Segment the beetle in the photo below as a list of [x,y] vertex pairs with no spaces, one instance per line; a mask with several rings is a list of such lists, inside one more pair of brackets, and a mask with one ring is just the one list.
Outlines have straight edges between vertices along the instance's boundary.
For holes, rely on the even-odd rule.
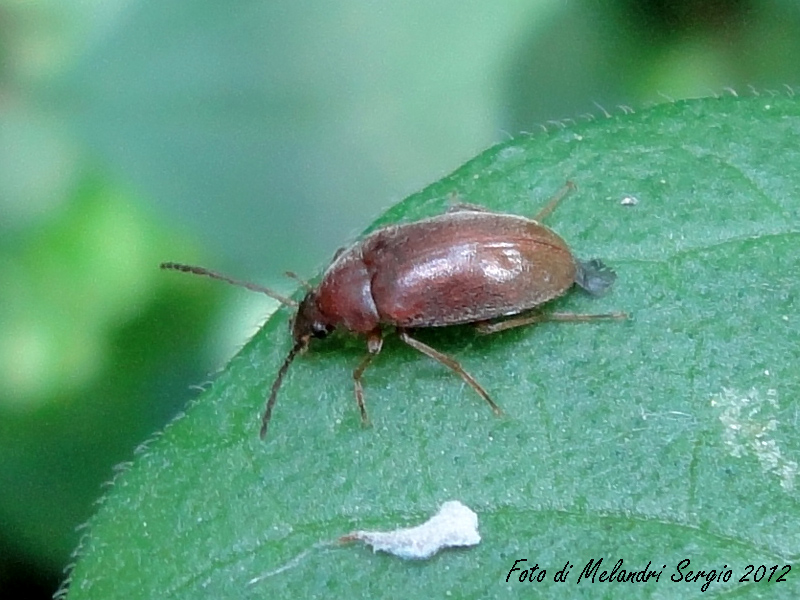
[[162,263],[161,268],[203,275],[263,293],[296,309],[291,328],[293,344],[273,382],[262,418],[260,437],[265,438],[283,378],[296,356],[308,349],[311,338],[324,338],[337,329],[366,337],[367,352],[353,372],[355,396],[363,424],[368,423],[361,376],[382,348],[384,327],[394,327],[403,342],[448,367],[474,389],[498,416],[503,413],[487,392],[455,359],[410,336],[411,329],[474,323],[480,333],[490,333],[545,321],[583,321],[627,318],[622,312],[600,314],[542,313],[536,309],[577,285],[593,295],[600,296],[610,288],[617,275],[599,260],[582,261],[575,258],[564,240],[541,222],[575,186],[569,181],[533,219],[517,215],[493,212],[477,205],[455,204],[444,214],[409,223],[385,226],[337,253],[315,288],[289,272],[308,289],[299,304],[265,287],[235,279],[204,268],[170,262]]

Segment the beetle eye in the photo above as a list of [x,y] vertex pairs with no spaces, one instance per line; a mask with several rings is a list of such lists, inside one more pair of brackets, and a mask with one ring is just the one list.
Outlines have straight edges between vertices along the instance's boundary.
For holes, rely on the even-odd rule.
[[334,328],[321,322],[314,322],[311,327],[312,331],[312,336],[316,338],[323,338],[327,336]]

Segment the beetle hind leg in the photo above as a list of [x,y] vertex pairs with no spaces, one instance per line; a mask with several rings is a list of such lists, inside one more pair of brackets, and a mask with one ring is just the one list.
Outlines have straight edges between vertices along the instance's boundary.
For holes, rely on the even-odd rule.
[[356,401],[361,415],[362,425],[366,426],[370,424],[365,405],[363,389],[361,379],[364,372],[381,350],[383,341],[382,338],[381,330],[378,328],[367,334],[367,342],[368,354],[364,356],[358,366],[353,372],[354,386]]
[[497,322],[480,322],[475,325],[478,332],[482,334],[489,334],[533,324],[551,321],[562,322],[586,322],[598,320],[623,320],[628,318],[627,313],[621,312],[616,312],[599,314],[565,313],[556,312],[552,313],[546,313],[536,312],[534,313],[520,316]]
[[458,361],[413,338],[403,329],[398,329],[398,334],[401,340],[413,348],[439,362],[450,369],[457,374],[481,396],[489,405],[496,415],[502,415],[502,411],[498,405],[494,402],[484,388],[466,371],[463,368]]

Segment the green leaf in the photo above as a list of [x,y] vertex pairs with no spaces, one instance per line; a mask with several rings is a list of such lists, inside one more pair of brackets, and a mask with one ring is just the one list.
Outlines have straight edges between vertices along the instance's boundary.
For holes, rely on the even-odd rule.
[[[571,596],[575,589],[590,597],[702,597],[701,584],[670,581],[680,560],[691,559],[689,570],[732,570],[729,582],[711,582],[710,591],[735,591],[741,596],[798,597],[797,573],[791,571],[781,583],[739,581],[748,566],[792,564],[800,551],[797,413],[800,409],[800,319],[796,308],[800,292],[800,106],[794,98],[775,95],[744,99],[729,97],[666,104],[638,112],[567,125],[493,147],[452,174],[390,210],[375,226],[443,212],[452,194],[495,210],[531,215],[569,178],[579,187],[547,221],[582,258],[601,257],[619,273],[613,292],[598,300],[576,291],[553,303],[552,310],[586,312],[628,311],[630,321],[540,325],[481,337],[470,327],[419,331],[418,338],[455,357],[487,388],[507,414],[496,418],[479,397],[448,370],[390,337],[364,379],[372,428],[362,429],[353,397],[351,372],[365,352],[363,341],[343,336],[317,343],[292,366],[282,389],[266,443],[257,437],[265,394],[291,344],[285,309],[277,312],[181,419],[139,453],[131,468],[117,479],[85,537],[71,580],[70,598],[442,597]],[[408,562],[358,546],[321,545],[355,529],[390,529],[422,522],[453,498],[477,511],[483,540],[476,548],[444,551],[426,562]],[[625,569],[664,571],[657,583],[575,583],[585,564],[602,557],[604,570],[623,558]],[[522,583],[507,574],[518,558],[548,571],[543,583]],[[565,583],[553,583],[553,575],[567,563],[573,565]]]

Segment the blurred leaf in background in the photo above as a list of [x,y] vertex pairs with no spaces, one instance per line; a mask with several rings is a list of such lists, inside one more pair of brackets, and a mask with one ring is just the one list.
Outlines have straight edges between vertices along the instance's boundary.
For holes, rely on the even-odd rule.
[[613,107],[718,92],[723,88],[776,88],[797,82],[800,69],[800,8],[794,0],[562,2],[558,0],[379,4],[350,0],[213,3],[196,0],[39,1],[26,3],[0,0],[0,357],[0,593],[44,577],[38,589],[52,591],[95,498],[115,463],[132,458],[132,448],[160,427],[194,394],[187,386],[204,382],[271,308],[248,297],[220,313],[224,290],[156,271],[160,260],[196,261],[289,290],[276,276],[288,268],[308,275],[384,207],[437,178],[508,133],[534,129],[540,123]]
[[130,458],[132,449],[180,409],[189,383],[204,381],[210,361],[203,344],[217,291],[206,292],[196,285],[180,286],[161,280],[155,267],[165,251],[190,251],[191,245],[174,240],[131,195],[88,174],[61,206],[15,230],[4,228],[0,252],[0,381],[0,440],[3,446],[0,455],[0,543],[3,573],[15,569],[14,555],[56,571],[75,544],[75,526],[88,517],[101,482],[108,479],[111,465]]
[[635,107],[674,99],[714,95],[728,88],[744,94],[771,88],[782,91],[800,78],[800,4],[794,0],[621,0],[609,2],[590,1],[572,3],[552,15],[546,31],[533,31],[510,52],[504,73],[507,105],[506,125],[510,131],[529,130],[538,122],[577,116],[587,112],[595,113],[602,109],[615,110],[618,104]]

